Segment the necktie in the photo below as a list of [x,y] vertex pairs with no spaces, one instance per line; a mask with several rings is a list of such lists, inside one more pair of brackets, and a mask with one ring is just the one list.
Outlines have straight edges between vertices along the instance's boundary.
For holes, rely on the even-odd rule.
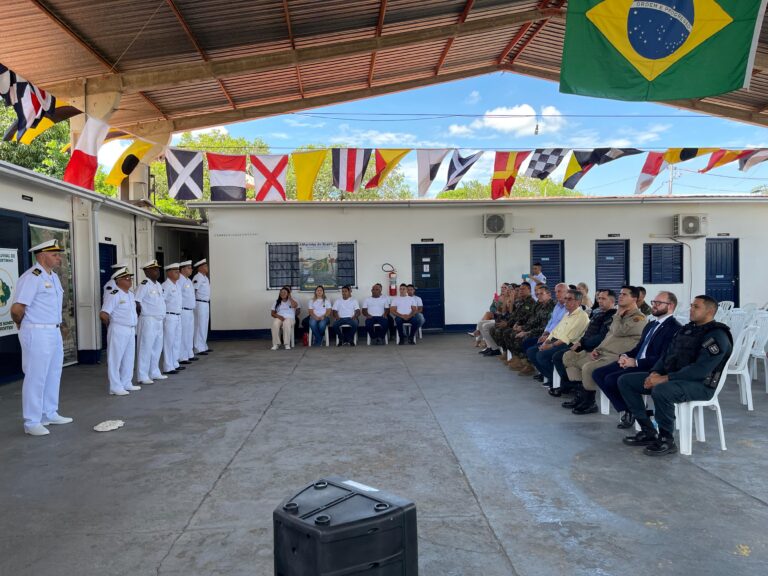
[[636,359],[644,359],[647,348],[651,340],[653,335],[661,323],[655,320],[654,324],[648,332],[644,340],[638,355]]

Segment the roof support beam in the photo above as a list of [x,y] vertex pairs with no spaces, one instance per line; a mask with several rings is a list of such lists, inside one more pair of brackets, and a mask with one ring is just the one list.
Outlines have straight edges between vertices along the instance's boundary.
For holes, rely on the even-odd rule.
[[[376,31],[376,37],[380,37],[382,33],[385,16],[387,5],[387,0],[381,0],[380,8]],[[371,60],[368,77],[368,87],[371,88],[373,83],[376,55],[376,51],[371,51]]]
[[[189,39],[205,63],[210,60],[209,59],[206,53],[200,45],[196,37],[193,33],[180,11],[173,0],[166,0],[166,2],[169,6],[187,35]],[[217,81],[221,90],[233,109],[238,108],[221,80],[217,78]]]
[[115,91],[132,92],[144,90],[154,90],[190,84],[201,80],[222,79],[252,73],[279,69],[314,62],[320,62],[342,57],[420,44],[427,42],[501,29],[530,22],[551,18],[563,18],[566,11],[559,9],[544,9],[491,17],[474,19],[468,22],[446,25],[358,40],[332,43],[271,53],[246,56],[230,59],[193,64],[173,65],[84,78],[41,86],[58,97],[63,98],[70,94],[83,94],[84,86],[88,94]]
[[237,110],[227,110],[167,120],[119,126],[120,128],[136,136],[141,137],[152,132],[167,130],[173,133],[238,122],[287,113],[388,94],[465,78],[499,72],[499,68],[493,65],[447,73],[415,80],[379,85],[374,87],[310,97],[304,99],[261,105],[248,106],[241,104]]
[[[435,75],[439,74],[442,67],[455,40],[455,37],[450,37],[447,41],[436,65],[435,71]],[[474,0],[467,0],[467,1],[463,10],[459,17],[458,21],[459,25],[464,23],[474,3]]]
[[[498,65],[502,65],[513,49],[530,30],[534,26],[538,26],[530,35],[510,59],[510,63],[514,63],[515,59],[519,56],[542,29],[546,26],[548,19],[538,23],[532,22],[524,25],[507,45],[497,61]],[[557,0],[555,4],[552,8],[557,9],[561,8],[566,0]],[[542,0],[536,8],[542,9],[545,6],[550,3],[550,0]]]
[[[295,39],[292,32],[290,14],[288,4],[288,0],[283,0],[284,17],[286,22],[287,30],[292,50],[296,50]],[[295,67],[299,91],[302,99],[304,98],[305,94],[302,80],[300,67],[298,62]]]

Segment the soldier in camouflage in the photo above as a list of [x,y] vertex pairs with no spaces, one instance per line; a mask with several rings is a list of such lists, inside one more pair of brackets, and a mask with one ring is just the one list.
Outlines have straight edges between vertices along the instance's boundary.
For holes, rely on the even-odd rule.
[[544,285],[538,285],[536,289],[537,301],[529,318],[520,331],[507,335],[503,344],[514,356],[507,363],[510,368],[516,370],[520,368],[525,357],[525,351],[528,346],[535,345],[538,339],[543,333],[551,317],[555,304],[549,288]]

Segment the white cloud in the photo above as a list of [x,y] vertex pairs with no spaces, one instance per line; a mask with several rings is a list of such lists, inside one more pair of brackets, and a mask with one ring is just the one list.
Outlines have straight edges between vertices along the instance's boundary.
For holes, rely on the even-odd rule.
[[274,132],[269,134],[272,138],[285,140],[290,139],[290,137],[287,133],[283,132]]
[[414,134],[406,132],[382,131],[373,129],[365,130],[352,128],[346,124],[341,124],[339,128],[339,133],[330,137],[329,141],[334,144],[339,144],[356,147],[421,148],[435,148],[450,147],[444,142],[433,141],[420,139]]
[[121,155],[130,144],[132,140],[113,140],[100,147],[98,154],[98,163],[103,166],[109,171]]
[[480,91],[474,90],[470,92],[470,93],[465,100],[465,103],[469,105],[473,105],[479,103],[481,99]]
[[283,119],[287,125],[294,127],[317,128],[325,127],[325,122],[320,121],[316,122],[307,122],[296,120],[292,118]]
[[464,136],[473,135],[474,133],[471,127],[466,125],[461,125],[453,124],[449,126],[449,134],[452,136]]
[[222,125],[216,126],[201,129],[193,130],[190,132],[192,136],[195,136],[203,134],[207,134],[211,133],[218,132],[225,135],[229,133],[226,127]]
[[449,135],[484,137],[491,137],[487,134],[480,136],[476,133],[489,129],[494,132],[513,135],[519,137],[536,135],[538,129],[538,134],[550,134],[559,133],[566,125],[566,120],[555,106],[543,106],[539,114],[530,104],[521,104],[513,107],[499,107],[486,111],[482,118],[477,119],[468,125],[462,125],[454,124],[449,127]]

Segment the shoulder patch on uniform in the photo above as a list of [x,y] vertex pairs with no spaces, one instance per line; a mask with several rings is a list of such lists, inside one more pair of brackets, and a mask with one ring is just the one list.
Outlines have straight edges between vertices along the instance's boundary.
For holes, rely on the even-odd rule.
[[197,280],[193,280],[193,282],[195,285],[198,281]]
[[634,322],[639,322],[643,319],[642,318],[638,316],[634,316],[633,319]]
[[118,292],[118,290],[114,290],[109,293],[113,294],[117,294]]
[[32,271],[32,273],[33,275],[38,276],[42,273],[40,269],[36,268]]
[[717,342],[714,338],[710,337],[702,343],[702,347],[707,349],[707,350],[712,356],[719,354],[721,350]]
[[148,283],[148,280],[146,279],[142,281],[141,284],[143,285]]

